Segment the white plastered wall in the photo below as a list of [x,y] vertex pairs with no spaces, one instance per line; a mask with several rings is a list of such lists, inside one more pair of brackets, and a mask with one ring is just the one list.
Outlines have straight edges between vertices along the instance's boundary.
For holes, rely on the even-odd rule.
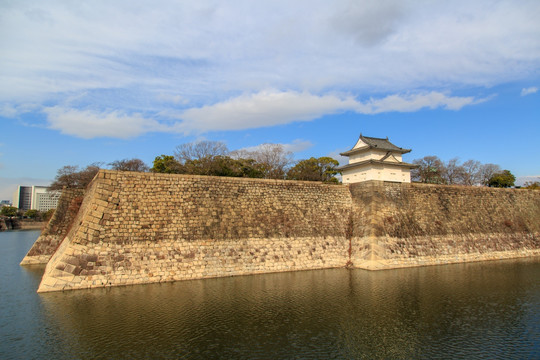
[[385,181],[402,182],[410,183],[410,169],[406,167],[376,164],[365,164],[367,165],[351,169],[347,169],[342,172],[342,180],[343,184],[362,182],[362,181],[375,180]]

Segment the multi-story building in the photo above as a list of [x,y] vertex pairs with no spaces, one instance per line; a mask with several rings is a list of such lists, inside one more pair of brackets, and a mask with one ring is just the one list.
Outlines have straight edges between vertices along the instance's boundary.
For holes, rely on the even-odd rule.
[[386,138],[378,138],[363,136],[361,133],[358,141],[352,149],[340,154],[349,157],[349,164],[336,168],[342,172],[342,181],[344,184],[360,182],[371,180],[377,180],[395,182],[411,182],[410,171],[418,166],[409,163],[403,162],[402,155],[411,151],[410,149],[404,149],[393,144]]
[[28,210],[32,209],[41,211],[45,211],[56,208],[60,194],[58,191],[48,191],[48,188],[44,186],[18,186],[18,187],[13,196],[13,206],[23,210]]

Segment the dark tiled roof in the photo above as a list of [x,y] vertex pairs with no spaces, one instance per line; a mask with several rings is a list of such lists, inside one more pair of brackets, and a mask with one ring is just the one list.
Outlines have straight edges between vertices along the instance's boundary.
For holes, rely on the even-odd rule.
[[[382,150],[399,152],[403,154],[411,151],[411,149],[404,149],[397,146],[391,143],[388,139],[363,136],[361,133],[359,140],[361,140],[369,146],[369,148],[374,148]],[[346,156],[362,150],[354,148],[341,154],[341,155]]]

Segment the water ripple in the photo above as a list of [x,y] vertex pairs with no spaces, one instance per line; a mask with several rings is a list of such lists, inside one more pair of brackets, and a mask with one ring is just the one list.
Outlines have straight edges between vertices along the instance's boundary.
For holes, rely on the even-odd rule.
[[[445,358],[509,359],[540,358],[540,259],[493,262],[374,272],[339,269],[213,279],[106,289],[84,290],[61,293],[35,294],[40,272],[18,267],[18,261],[27,249],[20,246],[20,234],[17,240],[0,237],[6,251],[0,254],[0,278],[2,289],[0,296],[0,358],[108,359],[161,358],[202,359],[418,359]],[[33,241],[30,237],[25,243],[28,248]]]

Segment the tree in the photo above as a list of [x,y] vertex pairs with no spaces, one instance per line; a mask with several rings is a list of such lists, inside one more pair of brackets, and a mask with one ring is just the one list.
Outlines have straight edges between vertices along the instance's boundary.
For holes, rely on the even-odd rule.
[[480,183],[485,186],[489,186],[489,182],[491,178],[492,178],[494,174],[501,172],[501,169],[499,165],[488,163],[490,164],[485,164],[480,167],[479,173]]
[[339,181],[334,177],[339,172],[335,169],[339,164],[338,160],[328,157],[313,158],[313,157],[309,159],[300,161],[287,172],[287,179],[294,180],[316,181],[337,183]]
[[49,210],[45,212],[43,216],[43,220],[48,221],[52,218],[53,215],[56,210],[57,209],[49,209]]
[[411,177],[413,181],[425,183],[438,184],[444,184],[445,182],[443,175],[445,168],[443,162],[436,156],[426,156],[423,158],[414,160],[413,163],[419,166],[411,171]]
[[525,182],[522,187],[522,188],[534,190],[540,190],[540,182],[538,181],[534,182],[530,181],[532,182]]
[[33,209],[29,209],[31,210],[27,210],[24,214],[24,216],[30,218],[30,219],[39,220],[42,218],[42,215],[40,211]]
[[60,190],[64,187],[75,188],[78,183],[78,179],[77,175],[79,168],[78,166],[67,165],[57,170],[57,174],[54,181],[51,185],[51,189]]
[[69,165],[63,167],[58,170],[55,179],[49,188],[49,190],[60,190],[65,187],[70,188],[85,188],[93,179],[97,173],[100,169],[102,163],[94,163],[89,165],[85,168],[79,171],[79,166],[73,166]]
[[216,156],[211,159],[205,158],[198,160],[190,160],[185,163],[187,173],[197,175],[219,176],[238,177],[243,177],[262,178],[264,175],[261,165],[250,159],[234,159],[228,156]]
[[476,185],[481,184],[481,175],[480,171],[483,165],[478,161],[473,160],[469,160],[462,164],[464,173],[463,184],[466,185]]
[[229,152],[226,145],[222,142],[216,141],[199,141],[197,142],[187,143],[177,146],[174,153],[176,161],[178,161],[184,168],[184,172],[188,174],[203,175],[226,176],[230,175],[217,175],[221,173],[225,174],[229,171],[220,167],[225,166],[224,162]]
[[474,160],[469,160],[460,165],[457,157],[450,160],[445,164],[436,156],[427,156],[421,159],[417,159],[412,162],[419,167],[411,170],[411,179],[418,182],[438,184],[449,184],[478,185],[488,186],[490,181],[494,174],[501,172],[500,166],[493,164],[483,164]]
[[182,164],[184,164],[188,161],[198,160],[200,161],[204,159],[210,160],[217,156],[223,156],[228,155],[229,152],[226,145],[222,142],[216,141],[200,141],[196,142],[182,144],[177,146],[174,153],[176,160]]
[[162,156],[157,156],[153,162],[153,167],[149,170],[156,173],[160,173],[179,174],[185,173],[185,169],[183,165],[178,162],[173,156],[167,155],[160,155]]
[[112,170],[124,171],[147,172],[149,168],[143,161],[137,158],[129,159],[118,160],[108,164]]
[[494,174],[489,180],[488,185],[491,187],[507,188],[513,186],[514,186],[515,180],[515,176],[508,170],[502,170],[504,171]]
[[464,184],[466,176],[465,170],[463,166],[459,165],[459,158],[454,158],[450,160],[443,166],[441,175],[443,179],[445,184]]
[[256,148],[248,150],[238,150],[231,153],[232,158],[239,158],[252,159],[262,166],[264,178],[273,179],[283,179],[285,176],[288,168],[293,162],[293,154],[291,151],[287,151],[282,144],[274,144],[266,143],[256,147]]
[[18,212],[18,208],[11,206],[3,206],[0,211],[0,215],[11,217],[17,216]]

